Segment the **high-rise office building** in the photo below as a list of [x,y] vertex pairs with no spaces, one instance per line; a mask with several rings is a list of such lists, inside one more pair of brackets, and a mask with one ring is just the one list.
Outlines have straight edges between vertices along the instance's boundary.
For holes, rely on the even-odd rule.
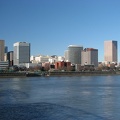
[[29,63],[30,61],[30,43],[22,42],[16,42],[18,43],[14,43],[13,47],[14,45],[14,62],[13,60],[14,64],[14,65],[18,65],[24,63]]
[[96,68],[98,65],[98,49],[89,48],[85,48],[81,53],[81,65],[94,65]]
[[5,53],[4,60],[5,61],[7,62],[8,60],[9,67],[12,66],[13,66],[13,51],[8,51],[10,52]]
[[71,45],[68,46],[67,56],[68,62],[71,62],[73,64],[81,64],[81,51],[83,50],[83,46]]
[[65,61],[68,61],[68,51],[67,49],[64,53]]
[[8,51],[8,47],[6,45],[5,47],[5,53],[9,52]]
[[9,66],[13,66],[13,51],[9,51],[7,54],[7,58],[9,65]]
[[4,40],[0,40],[0,61],[4,61],[4,57],[5,49],[5,41]]
[[117,48],[118,50],[117,45],[117,41],[109,40],[111,41],[104,41],[104,61],[111,62],[117,62]]

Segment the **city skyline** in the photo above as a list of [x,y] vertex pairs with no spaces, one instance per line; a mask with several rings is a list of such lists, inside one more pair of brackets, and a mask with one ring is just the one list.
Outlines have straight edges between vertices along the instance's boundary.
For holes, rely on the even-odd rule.
[[99,61],[104,61],[104,40],[114,40],[118,41],[118,63],[120,60],[119,49],[120,33],[119,35],[120,27],[120,17],[119,13],[120,7],[119,9],[120,0],[103,0],[99,1],[91,0],[83,0],[79,1],[79,0],[74,1],[70,0],[64,0],[58,1],[54,0],[48,1],[50,0],[35,0],[37,1],[31,0],[32,1],[26,0],[17,1],[15,0],[0,0],[0,14],[1,16],[0,25],[2,29],[0,29],[0,39],[5,39],[5,44],[9,47],[9,51],[13,50],[13,43],[21,41],[25,41],[31,43],[31,55],[36,55],[40,54],[47,55],[58,55],[63,56],[67,46],[72,44],[85,46],[83,48],[98,48],[98,56]]
[[[99,61],[97,62],[107,62],[105,61],[110,62],[120,62],[117,60],[119,56],[118,55],[118,47],[117,42],[119,41],[111,40],[106,40],[108,41],[104,41],[104,60],[102,61],[97,60]],[[64,52],[64,53],[65,54],[60,57],[66,57],[64,58],[68,61],[70,61],[70,59],[72,59],[77,58],[75,56],[78,51],[78,49],[76,52],[76,50],[74,51],[74,49],[77,48],[77,49],[79,48],[84,51],[86,49],[95,49],[91,47],[87,48],[83,47],[85,46],[75,45],[69,45],[68,48],[68,50],[67,48]],[[2,41],[4,42],[3,49],[4,47],[4,52],[5,54],[7,50],[7,54],[8,52],[12,52],[13,51],[14,53],[14,50],[15,46],[19,46],[18,44],[22,45],[23,44],[30,44],[29,45],[30,47],[32,45],[30,45],[31,43],[27,43],[26,41],[22,42],[17,42],[13,43],[13,50],[11,51],[10,49],[10,51],[8,50],[8,46],[5,46],[5,40],[1,40],[0,39],[1,43]],[[48,55],[41,54],[35,55],[31,55],[31,48],[29,51],[29,56],[30,56],[29,58],[33,56],[41,56],[39,55],[48,56],[52,56],[54,55],[50,55],[46,54]],[[75,52],[72,52],[74,53],[70,55],[69,53],[70,49],[69,48],[73,48],[71,50]],[[79,52],[80,53],[77,57],[79,56],[80,60],[81,58],[81,53]],[[98,56],[97,54],[98,58],[97,59],[99,58],[99,54],[97,52]],[[95,50],[99,51],[97,48]],[[111,56],[112,57],[107,57],[107,56]],[[55,56],[59,56],[60,55],[57,55]],[[21,51],[24,52],[24,50]],[[72,58],[70,57],[72,55]],[[22,46],[26,46],[24,45]]]

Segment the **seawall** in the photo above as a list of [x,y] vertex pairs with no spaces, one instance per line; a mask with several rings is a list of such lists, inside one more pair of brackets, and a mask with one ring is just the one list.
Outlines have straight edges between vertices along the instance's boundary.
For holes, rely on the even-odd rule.
[[3,77],[37,77],[42,76],[38,74],[33,72],[34,73],[30,72],[25,73],[27,72],[2,72],[4,73],[0,73],[0,78]]
[[67,72],[68,71],[61,72],[56,71],[52,72],[49,72],[49,75],[52,76],[81,76],[94,75],[114,75],[117,73],[113,71],[92,71],[88,72],[90,71],[80,72],[73,71]]
[[5,73],[0,73],[0,78],[3,77],[26,77],[26,73],[13,72],[3,72]]

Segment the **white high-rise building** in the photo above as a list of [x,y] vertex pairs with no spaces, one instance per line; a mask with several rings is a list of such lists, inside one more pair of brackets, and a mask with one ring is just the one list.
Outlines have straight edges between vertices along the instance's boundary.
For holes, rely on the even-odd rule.
[[17,65],[25,63],[29,63],[30,61],[30,43],[22,42],[16,42],[18,43],[14,43],[13,47],[14,45],[14,65]]
[[110,40],[108,41],[104,41],[104,61],[111,62],[117,62],[117,48],[118,50],[117,45],[117,41]]
[[94,65],[96,68],[98,65],[98,49],[89,48],[85,48],[81,53],[81,65]]
[[64,54],[65,60],[66,61],[68,61],[68,52],[70,51],[66,50]]

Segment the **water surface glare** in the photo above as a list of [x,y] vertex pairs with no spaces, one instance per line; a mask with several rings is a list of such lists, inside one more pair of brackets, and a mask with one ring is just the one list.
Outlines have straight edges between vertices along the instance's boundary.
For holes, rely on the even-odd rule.
[[120,118],[120,76],[82,76],[78,77],[42,77],[20,78],[0,78],[0,120],[15,120],[13,119],[20,120],[84,120],[119,120]]

